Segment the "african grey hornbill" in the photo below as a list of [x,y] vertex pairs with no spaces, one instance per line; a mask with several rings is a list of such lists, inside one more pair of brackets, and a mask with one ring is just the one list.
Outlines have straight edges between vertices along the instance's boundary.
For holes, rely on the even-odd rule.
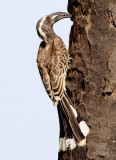
[[44,17],[39,20],[36,27],[38,35],[43,39],[43,40],[40,45],[37,57],[37,63],[40,74],[45,88],[49,96],[53,102],[55,106],[57,106],[59,118],[60,126],[60,150],[65,151],[66,151],[68,147],[69,149],[73,149],[77,146],[75,145],[82,146],[86,144],[86,136],[87,136],[89,132],[89,128],[86,124],[80,117],[77,112],[74,108],[66,92],[66,80],[65,82],[68,65],[69,58],[67,53],[66,48],[61,38],[55,34],[54,30],[53,29],[53,25],[58,21],[64,18],[69,18],[72,16],[68,13],[62,12],[56,12]]

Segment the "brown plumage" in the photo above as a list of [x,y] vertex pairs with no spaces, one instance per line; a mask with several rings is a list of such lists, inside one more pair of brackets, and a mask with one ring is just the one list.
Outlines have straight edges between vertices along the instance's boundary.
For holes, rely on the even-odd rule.
[[64,93],[65,89],[65,85],[66,73],[67,67],[68,57],[66,53],[66,49],[64,44],[60,37],[56,36],[55,37],[54,39],[49,41],[49,43],[45,44],[45,48],[44,49],[42,44],[46,42],[42,42],[40,45],[40,47],[38,52],[37,61],[38,67],[40,72],[43,83],[47,92],[49,96],[55,104],[56,103],[62,98],[62,97]]
[[[69,60],[65,45],[64,44],[61,38],[56,35],[53,30],[53,24],[57,21],[63,18],[71,17],[70,14],[62,12],[57,12],[47,16],[43,17],[37,24],[37,30],[38,34],[44,41],[41,42],[38,53],[37,58],[37,64],[43,83],[46,90],[49,96],[53,102],[55,106],[57,106],[59,116],[60,126],[60,149],[64,151],[68,148],[73,149],[76,145],[77,144],[81,146],[85,145],[85,138],[88,133],[87,134],[84,132],[88,132],[88,128],[86,124],[80,125],[78,124],[84,123],[86,122],[82,121],[76,111],[73,107],[66,92],[66,83],[65,85],[66,74],[68,66],[68,60]],[[67,129],[64,128],[64,125],[67,126]],[[75,144],[72,144],[72,138],[73,139],[73,143]],[[81,127],[85,127],[84,129]],[[83,131],[86,130],[87,128],[87,131]],[[69,141],[70,138],[70,143]],[[65,142],[65,147],[64,145]]]

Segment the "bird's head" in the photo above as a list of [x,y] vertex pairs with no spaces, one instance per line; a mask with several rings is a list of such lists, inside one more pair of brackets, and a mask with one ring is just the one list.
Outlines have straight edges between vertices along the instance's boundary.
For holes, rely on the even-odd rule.
[[71,15],[69,13],[61,12],[56,12],[54,13],[53,13],[49,15],[45,16],[38,21],[36,26],[37,32],[40,38],[41,37],[47,44],[47,42],[49,39],[54,37],[55,35],[54,31],[53,30],[53,25],[58,21],[65,18],[71,18]]

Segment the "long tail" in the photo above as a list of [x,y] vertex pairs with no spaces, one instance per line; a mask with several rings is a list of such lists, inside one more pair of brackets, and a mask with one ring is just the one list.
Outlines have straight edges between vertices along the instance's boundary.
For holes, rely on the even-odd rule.
[[67,94],[65,93],[60,102],[59,100],[58,106],[57,106],[59,118],[60,128],[60,139],[59,146],[60,150],[65,151],[66,151],[68,147],[71,150],[75,148],[77,146],[75,145],[82,146],[86,145],[86,137],[89,133],[89,128],[85,122],[81,120],[80,116],[77,113],[77,112],[72,105],[70,100]]

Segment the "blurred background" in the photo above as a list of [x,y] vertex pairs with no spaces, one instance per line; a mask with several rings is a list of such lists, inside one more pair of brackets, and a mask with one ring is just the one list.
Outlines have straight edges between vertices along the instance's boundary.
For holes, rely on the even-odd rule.
[[[53,12],[62,11],[67,12],[67,7],[68,1],[64,0],[32,0],[16,0],[5,0],[1,2],[0,11],[0,77],[0,160],[57,160],[59,147],[59,122],[57,113],[57,109],[54,107],[45,90],[42,83],[37,67],[36,61],[37,53],[41,39],[37,36],[36,29],[36,24],[39,19],[44,16]],[[72,22],[68,18],[60,21],[54,25],[54,29],[57,35],[61,37],[68,48],[69,35]]]

